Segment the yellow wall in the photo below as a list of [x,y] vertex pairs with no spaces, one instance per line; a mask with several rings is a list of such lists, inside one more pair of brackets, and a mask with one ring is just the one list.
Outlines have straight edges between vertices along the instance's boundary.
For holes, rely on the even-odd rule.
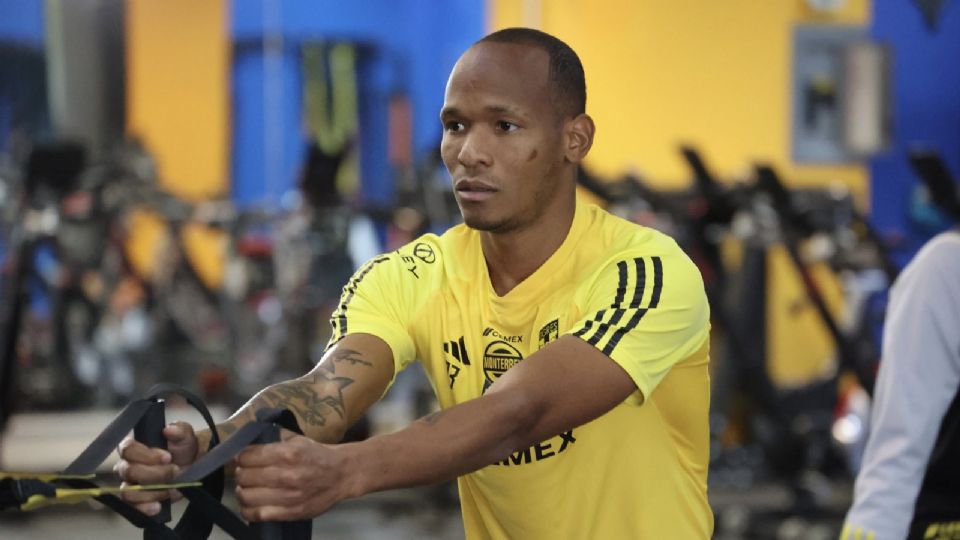
[[141,137],[157,159],[163,185],[180,196],[194,200],[223,193],[227,189],[229,96],[228,89],[229,45],[227,26],[226,0],[127,0],[127,111],[128,133]]
[[[868,25],[869,0],[847,0],[839,13],[819,13],[800,0],[489,0],[490,30],[511,26],[534,26],[558,36],[576,49],[585,66],[588,90],[588,109],[599,129],[588,165],[608,178],[634,169],[659,188],[682,188],[688,184],[690,174],[675,149],[685,141],[699,146],[712,166],[725,177],[747,172],[753,160],[762,159],[779,167],[790,184],[800,186],[840,181],[849,187],[863,205],[867,199],[867,174],[864,166],[798,166],[790,160],[790,91],[792,30],[797,23]],[[800,383],[828,370],[834,346],[798,281],[797,275],[781,249],[773,249],[767,265],[770,283],[767,314],[769,367],[775,380],[786,387]],[[832,307],[840,308],[842,293],[835,276],[821,265],[814,273]]]
[[[226,195],[228,185],[229,141],[229,87],[230,43],[228,35],[227,0],[126,0],[127,133],[142,139],[158,164],[160,185],[181,198],[194,201]],[[222,280],[223,236],[190,224],[183,234],[188,254],[197,271],[208,285],[215,286]],[[162,223],[155,214],[139,214],[129,250],[131,257],[142,274],[149,274],[157,249]]]
[[639,170],[660,187],[684,187],[690,177],[675,148],[686,140],[699,146],[714,167],[725,176],[743,172],[754,159],[764,159],[781,167],[794,185],[811,185],[837,180],[849,185],[865,201],[866,173],[862,166],[795,166],[789,159],[791,38],[795,23],[833,23],[866,25],[869,12],[869,0],[847,0],[840,12],[830,15],[818,14],[802,0],[494,0],[490,0],[489,28],[534,24],[566,41],[579,53],[587,71],[588,109],[599,129],[589,164],[604,175],[616,175],[628,170]]

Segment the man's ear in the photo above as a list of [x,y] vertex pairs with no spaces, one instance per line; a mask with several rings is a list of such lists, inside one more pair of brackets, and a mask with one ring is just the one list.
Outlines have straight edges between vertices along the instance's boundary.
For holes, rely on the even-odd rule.
[[574,163],[578,163],[583,160],[592,146],[594,136],[595,128],[594,122],[589,115],[583,113],[565,122],[565,157],[568,162]]

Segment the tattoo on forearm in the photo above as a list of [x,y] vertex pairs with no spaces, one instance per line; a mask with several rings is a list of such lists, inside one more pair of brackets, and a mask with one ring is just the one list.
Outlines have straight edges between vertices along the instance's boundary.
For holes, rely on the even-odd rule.
[[357,351],[350,349],[343,348],[338,350],[333,356],[333,362],[338,363],[345,362],[354,365],[362,365],[370,367],[372,363],[359,357],[360,353]]
[[[251,410],[266,407],[288,408],[308,427],[322,427],[327,425],[330,412],[334,412],[342,419],[346,419],[346,413],[343,395],[343,389],[353,383],[355,379],[335,375],[332,363],[331,368],[320,366],[310,374],[304,377],[272,386],[262,391],[250,404]],[[367,363],[348,354],[348,357],[359,361],[354,363]]]
[[346,409],[344,401],[343,390],[354,382],[353,378],[336,374],[336,365],[345,363],[354,366],[373,366],[371,362],[363,358],[361,353],[353,349],[341,348],[332,355],[331,362],[326,362],[307,375],[300,378],[270,386],[254,397],[234,420],[220,426],[221,433],[228,435],[237,430],[240,425],[255,418],[255,411],[263,407],[287,408],[296,415],[304,429],[324,427],[328,425],[328,417],[334,412],[341,420],[346,419]]

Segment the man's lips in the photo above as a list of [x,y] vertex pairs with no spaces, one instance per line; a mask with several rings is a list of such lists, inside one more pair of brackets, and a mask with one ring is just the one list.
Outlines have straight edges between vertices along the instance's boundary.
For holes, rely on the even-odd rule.
[[470,201],[474,202],[483,201],[493,196],[498,191],[494,187],[481,181],[469,180],[460,180],[455,183],[455,190],[459,198],[464,201]]

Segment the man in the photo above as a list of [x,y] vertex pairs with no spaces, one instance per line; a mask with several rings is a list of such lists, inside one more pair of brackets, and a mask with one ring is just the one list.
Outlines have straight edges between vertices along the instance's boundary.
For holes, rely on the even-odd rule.
[[[469,538],[710,538],[713,522],[706,496],[708,453],[708,306],[698,270],[670,238],[576,201],[576,168],[592,146],[595,124],[585,113],[585,87],[581,62],[569,47],[552,36],[530,29],[507,29],[487,36],[464,53],[450,74],[441,115],[444,131],[441,151],[465,222],[440,236],[427,235],[360,268],[347,285],[332,321],[334,333],[324,358],[308,376],[266,388],[221,427],[230,434],[261,406],[286,406],[295,412],[308,437],[290,437],[280,444],[251,447],[237,457],[237,493],[243,516],[251,520],[290,520],[318,515],[340,500],[379,490],[458,479],[465,527]],[[417,358],[431,379],[442,409],[401,431],[354,444],[329,445],[387,389],[394,375]],[[127,441],[122,449],[121,475],[130,482],[165,480],[196,457],[199,442],[187,425],[167,428],[170,454]],[[131,500],[149,501],[142,493]]]
[[960,452],[960,232],[955,230],[938,235],[924,246],[899,277],[892,289],[884,332],[883,354],[871,416],[871,431],[865,453],[863,466],[856,480],[854,501],[841,536],[845,540],[927,539],[944,540],[960,538],[960,468],[957,463]]

